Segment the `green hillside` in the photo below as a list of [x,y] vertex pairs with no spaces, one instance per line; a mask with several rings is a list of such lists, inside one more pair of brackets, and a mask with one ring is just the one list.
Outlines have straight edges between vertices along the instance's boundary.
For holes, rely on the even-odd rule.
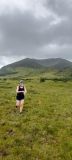
[[15,107],[15,100],[16,92],[15,94],[16,87],[19,81],[17,78],[17,80],[12,78],[2,78],[0,81],[0,134],[0,160],[53,160],[72,160],[72,81],[64,82],[60,81],[56,82],[54,81],[50,81],[40,82],[39,75],[36,79],[36,77],[32,79],[27,80],[27,79],[24,81],[27,89],[27,94],[25,100],[25,106],[22,114],[19,114],[19,112]]
[[[12,75],[10,74],[15,75],[17,75],[18,72],[20,75],[21,69],[24,73],[25,70],[30,71],[30,74],[33,70],[33,72],[37,72],[41,71],[40,72],[44,71],[47,72],[48,70],[52,70],[56,71],[54,70],[61,71],[65,71],[63,70],[68,69],[72,70],[72,62],[69,61],[64,59],[59,58],[53,59],[38,59],[40,60],[36,59],[31,59],[28,58],[21,60],[17,62],[10,64],[1,68],[0,71],[0,76],[5,75]],[[24,72],[23,70],[24,68]]]
[[[72,137],[71,133],[72,119],[72,93],[72,71],[71,67],[63,68],[62,70],[54,69],[46,67],[39,68],[17,67],[13,68],[11,65],[7,65],[9,66],[3,67],[1,71],[5,73],[0,76],[0,92],[1,90],[0,99],[0,159],[3,160],[58,160],[72,160]],[[15,108],[16,92],[16,87],[19,82],[22,78],[23,79],[27,89],[27,94],[25,98],[25,104],[24,109],[22,114],[18,113],[20,111]]]

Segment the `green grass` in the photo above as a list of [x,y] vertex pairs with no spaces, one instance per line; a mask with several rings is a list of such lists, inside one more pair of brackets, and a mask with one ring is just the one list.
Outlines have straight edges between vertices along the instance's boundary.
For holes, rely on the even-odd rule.
[[61,82],[45,81],[44,83],[40,83],[39,79],[34,79],[29,81],[25,81],[26,86],[27,90],[27,94],[25,100],[25,106],[22,114],[19,114],[19,112],[15,107],[15,99],[16,93],[15,95],[16,86],[18,82],[19,81],[11,79],[3,80],[4,79],[0,80],[0,160],[72,160],[72,83],[71,81],[65,82],[67,83]]

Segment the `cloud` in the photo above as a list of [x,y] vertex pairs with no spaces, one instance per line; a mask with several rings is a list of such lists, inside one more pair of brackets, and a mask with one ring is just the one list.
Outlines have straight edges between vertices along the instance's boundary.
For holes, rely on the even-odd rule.
[[0,2],[0,6],[1,10],[0,8],[0,14],[4,14],[5,13],[6,14],[11,13],[12,14],[16,12],[16,10],[18,10],[23,13],[26,11],[28,11],[32,12],[35,16],[39,17],[40,15],[40,17],[43,16],[44,17],[49,14],[48,10],[44,7],[44,5],[46,1],[47,0],[4,0]]
[[[71,52],[72,54],[72,46],[71,48],[72,42],[72,20],[71,22],[72,16],[72,0],[3,0],[0,4],[0,57],[4,56],[4,60],[2,64],[4,63],[5,65],[5,57],[6,57],[10,58],[10,62],[11,62],[22,57],[33,57],[40,58],[57,57],[61,57],[69,59],[72,59]],[[8,62],[6,59],[6,63]]]
[[26,12],[23,14],[19,12],[16,12],[16,14],[8,15],[4,15],[0,17],[0,23],[1,21],[0,27],[2,32],[1,32],[3,39],[3,44],[1,44],[0,48],[1,52],[4,51],[4,54],[11,54],[13,53],[17,55],[22,54],[22,55],[25,54],[25,56],[31,54],[29,55],[34,55],[34,51],[36,55],[36,52],[40,47],[51,41],[52,41],[52,35],[53,29],[51,29],[51,22],[55,20],[53,19],[55,18],[51,17],[47,19],[46,18],[40,19],[35,18],[30,12]]
[[54,12],[60,16],[70,17],[72,12],[72,0],[46,0],[46,8],[49,8]]

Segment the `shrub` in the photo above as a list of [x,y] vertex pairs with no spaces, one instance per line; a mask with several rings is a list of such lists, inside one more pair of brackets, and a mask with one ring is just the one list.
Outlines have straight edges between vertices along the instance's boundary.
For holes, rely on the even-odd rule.
[[41,79],[40,77],[40,82],[45,82],[46,78],[42,77]]

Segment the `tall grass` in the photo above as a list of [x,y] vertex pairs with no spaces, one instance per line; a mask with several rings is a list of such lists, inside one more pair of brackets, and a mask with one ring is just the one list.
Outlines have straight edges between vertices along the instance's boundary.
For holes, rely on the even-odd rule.
[[0,80],[0,159],[3,160],[72,160],[72,84],[71,80],[66,83],[60,81],[57,83],[54,81],[45,81],[44,83],[40,83],[39,79],[34,79],[29,81],[25,81],[27,90],[27,94],[25,98],[25,104],[24,109],[22,114],[19,114],[19,109],[18,111],[15,107],[15,98],[16,94],[15,92],[16,86],[18,82],[15,78],[14,80],[9,79],[3,80],[4,79]]

